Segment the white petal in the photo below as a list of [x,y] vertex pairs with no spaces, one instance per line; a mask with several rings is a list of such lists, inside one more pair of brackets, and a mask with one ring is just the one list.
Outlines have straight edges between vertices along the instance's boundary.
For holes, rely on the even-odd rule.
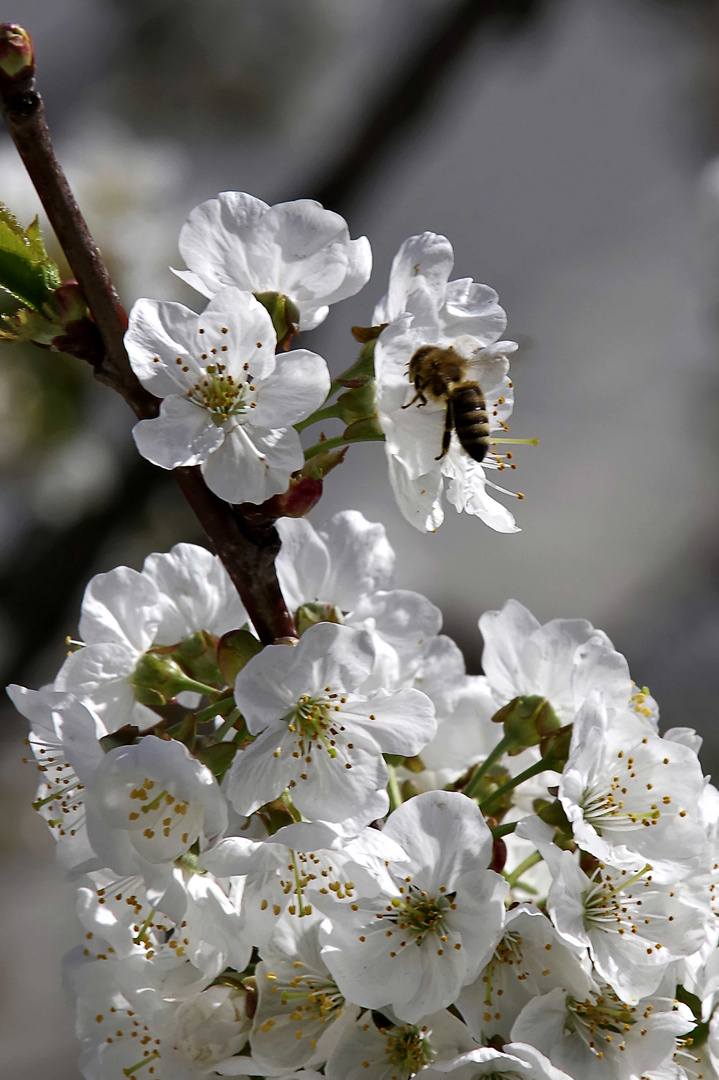
[[186,363],[192,352],[191,344],[195,338],[198,314],[180,303],[139,299],[130,311],[128,331],[125,336],[125,344],[133,370],[145,387],[159,397],[176,394],[182,383],[175,374],[178,367],[176,360],[179,355]]
[[322,405],[329,393],[330,378],[326,363],[322,357],[303,349],[278,354],[273,375],[258,386],[253,422],[259,426],[279,428],[294,424],[305,418]]
[[402,463],[388,453],[390,482],[399,508],[406,520],[420,531],[433,532],[442,524],[445,517],[440,505],[442,487],[442,474],[421,476],[415,479],[411,478]]
[[152,463],[168,470],[181,466],[190,466],[202,463],[212,451],[222,444],[224,437],[222,429],[215,426],[206,410],[190,401],[173,395],[163,399],[159,417],[152,419],[139,421],[133,429],[133,436],[139,453]]
[[204,478],[211,490],[220,497],[231,503],[249,502],[258,504],[288,488],[291,473],[302,466],[304,460],[298,434],[292,429],[269,430],[249,425],[236,424],[217,451],[209,455],[202,468]]

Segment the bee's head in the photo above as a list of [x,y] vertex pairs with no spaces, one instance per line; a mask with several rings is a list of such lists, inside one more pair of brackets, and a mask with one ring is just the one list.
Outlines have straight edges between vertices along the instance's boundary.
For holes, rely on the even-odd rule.
[[409,379],[413,382],[421,375],[423,364],[429,355],[435,351],[435,346],[425,345],[417,349],[413,354],[409,362],[408,369]]

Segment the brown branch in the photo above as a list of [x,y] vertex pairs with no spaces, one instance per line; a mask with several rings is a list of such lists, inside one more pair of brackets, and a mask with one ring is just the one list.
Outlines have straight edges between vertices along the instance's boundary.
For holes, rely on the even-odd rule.
[[[34,85],[35,66],[29,34],[13,24],[0,24],[0,106],[11,135],[86,300],[101,337],[105,354],[93,366],[97,377],[121,394],[140,419],[153,418],[158,414],[159,401],[142,386],[130,366],[123,340],[128,318],[55,155],[45,118],[42,100]],[[272,518],[254,514],[251,519],[213,494],[204,483],[199,467],[174,469],[178,484],[225,566],[262,641],[268,644],[277,638],[295,635],[295,627],[279,588],[274,561],[281,545]]]

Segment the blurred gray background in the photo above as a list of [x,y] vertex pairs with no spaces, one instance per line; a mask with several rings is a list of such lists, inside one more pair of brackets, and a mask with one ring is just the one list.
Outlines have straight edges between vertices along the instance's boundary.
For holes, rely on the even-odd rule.
[[[92,0],[0,0],[0,19],[22,22],[35,37],[40,87],[62,160],[128,306],[140,295],[198,302],[165,268],[177,264],[176,235],[191,206],[225,188],[247,190],[269,202],[314,196],[346,216],[353,236],[368,234],[375,254],[375,277],[360,295],[333,308],[326,324],[303,340],[339,373],[356,355],[349,325],[366,323],[385,288],[391,257],[407,235],[429,229],[447,234],[456,248],[455,276],[470,276],[496,287],[521,350],[512,366],[517,392],[512,434],[540,436],[539,449],[516,453],[515,485],[527,498],[512,506],[523,532],[507,538],[450,509],[439,533],[423,537],[394,508],[381,445],[353,446],[342,469],[328,476],[316,523],[351,505],[385,524],[398,553],[398,585],[423,591],[444,610],[446,629],[465,649],[470,671],[480,670],[479,614],[514,595],[542,619],[581,615],[606,630],[659,701],[663,726],[695,725],[705,737],[705,769],[719,754],[719,569],[715,552],[719,517],[718,356],[719,312],[718,11],[714,2],[642,0]],[[0,662],[5,680],[37,686],[53,677],[76,625],[81,591],[90,575],[201,536],[167,476],[135,459],[127,408],[71,359],[4,345],[0,350]],[[71,890],[55,868],[52,841],[31,808],[36,773],[21,764],[23,723],[4,709],[0,769],[0,1040],[3,1074],[16,1080],[75,1079],[77,1050],[60,983],[60,956],[79,936]],[[0,132],[0,198],[27,224],[39,208],[6,137]]]

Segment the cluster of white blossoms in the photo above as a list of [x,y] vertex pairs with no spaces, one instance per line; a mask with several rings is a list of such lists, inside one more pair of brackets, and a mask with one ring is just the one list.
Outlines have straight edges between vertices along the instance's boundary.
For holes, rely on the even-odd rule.
[[[449,281],[454,255],[448,239],[428,232],[405,241],[393,262],[387,294],[374,310],[373,323],[360,338],[369,346],[364,365],[352,367],[332,385],[325,360],[309,350],[290,347],[300,333],[314,328],[326,319],[330,305],[356,293],[369,281],[373,259],[367,238],[352,240],[345,220],[308,199],[271,206],[243,192],[226,192],[196,207],[181,230],[179,249],[189,269],[174,272],[210,301],[200,314],[180,303],[141,299],[132,309],[126,343],[131,365],[144,387],[163,400],[158,418],[138,422],[133,432],[140,454],[163,469],[199,465],[209,488],[227,502],[260,504],[284,492],[308,459],[324,448],[321,442],[303,452],[298,431],[331,416],[349,421],[344,434],[328,441],[334,445],[379,438],[386,440],[390,482],[403,515],[418,529],[434,531],[442,522],[441,495],[446,480],[448,497],[457,509],[478,516],[498,532],[518,531],[511,513],[488,494],[488,487],[513,495],[487,479],[486,470],[513,468],[512,455],[499,452],[513,404],[508,358],[517,343],[498,340],[507,323],[494,291],[467,278]],[[461,377],[443,377],[425,401],[414,408],[407,366],[417,349],[429,346],[459,360]],[[474,402],[487,413],[480,440],[481,450],[471,457],[458,434],[464,429],[451,400],[457,385],[478,387]],[[445,415],[453,430],[447,453],[441,453]],[[326,404],[343,386],[351,388],[332,406]]]
[[[349,509],[316,530],[303,516],[280,518],[277,577],[297,634],[263,645],[220,560],[190,543],[148,557],[141,571],[121,567],[91,579],[83,600],[78,639],[52,684],[38,691],[12,685],[9,696],[30,724],[28,743],[41,778],[35,806],[52,831],[63,870],[74,881],[85,940],[66,957],[86,1080],[203,1080],[217,1075],[326,1080],[479,1080],[719,1080],[719,913],[714,897],[719,865],[719,793],[701,771],[697,733],[685,727],[659,733],[658,707],[605,634],[583,620],[556,619],[543,626],[516,600],[480,618],[483,675],[468,675],[460,648],[441,632],[441,613],[424,596],[393,587],[394,554],[382,526]],[[454,256],[447,240],[429,232],[407,240],[394,260],[388,293],[374,311],[373,327],[353,328],[363,348],[358,361],[333,384],[319,355],[291,347],[297,334],[322,322],[331,304],[358,291],[370,276],[370,245],[350,238],[345,221],[309,200],[270,207],[248,195],[228,192],[196,208],[181,233],[186,279],[210,300],[201,315],[178,304],[141,300],[131,313],[126,345],[136,374],[163,402],[158,418],[138,422],[134,435],[141,453],[164,468],[200,465],[208,487],[230,503],[262,503],[290,489],[305,465],[335,446],[384,437],[393,487],[405,517],[424,531],[441,524],[441,497],[505,533],[516,530],[512,516],[489,496],[486,470],[510,468],[511,457],[497,450],[512,404],[504,314],[493,291],[468,279],[449,281]],[[301,450],[303,428],[331,416],[347,422],[345,433]]]
[[30,722],[29,744],[41,776],[36,805],[56,837],[61,865],[78,886],[78,912],[86,938],[67,958],[67,980],[76,995],[82,1074],[89,1080],[153,1077],[174,1080],[229,1075],[384,1080],[442,1073],[532,1080],[719,1077],[719,1031],[712,1016],[719,997],[719,928],[713,902],[718,860],[719,794],[700,770],[697,735],[687,728],[659,734],[656,703],[632,683],[626,662],[605,635],[582,620],[555,620],[542,626],[515,600],[481,617],[483,676],[468,676],[457,645],[441,634],[441,614],[422,595],[392,588],[393,553],[382,528],[347,510],[316,531],[305,519],[283,521],[278,573],[299,629],[298,643],[260,646],[221,564],[205,550],[186,544],[148,558],[141,573],[122,567],[91,580],[82,605],[81,638],[52,685],[37,692],[11,686],[11,699]]

